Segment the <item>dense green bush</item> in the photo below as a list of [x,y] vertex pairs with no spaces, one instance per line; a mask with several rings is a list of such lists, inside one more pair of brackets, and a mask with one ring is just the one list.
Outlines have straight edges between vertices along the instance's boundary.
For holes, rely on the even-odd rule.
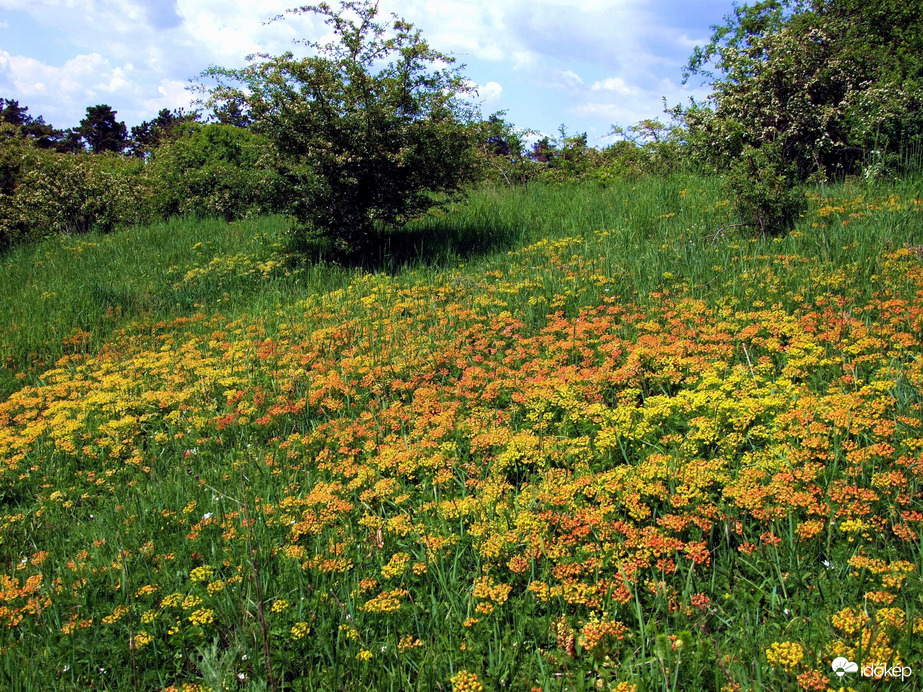
[[709,45],[697,49],[689,62],[689,75],[702,75],[714,91],[708,102],[675,112],[686,121],[690,137],[690,152],[709,167],[725,168],[747,148],[772,144],[784,165],[793,164],[801,181],[816,175],[834,177],[861,172],[869,160],[879,161],[886,154],[893,160],[908,143],[923,138],[923,14],[894,0],[765,0],[736,8],[723,25],[716,27]]
[[725,187],[733,201],[741,223],[761,233],[775,235],[793,230],[799,215],[806,209],[806,196],[803,188],[799,183],[796,166],[784,161],[784,157],[779,154],[776,145],[768,144],[761,147],[747,147],[733,163],[725,179]]
[[686,75],[701,74],[714,90],[708,101],[673,111],[686,127],[686,156],[705,170],[728,171],[727,181],[742,223],[772,234],[789,229],[803,207],[802,183],[859,174],[870,176],[897,171],[904,149],[923,141],[923,14],[895,0],[766,0],[736,7],[723,25],[715,27],[711,43],[694,51]]
[[242,70],[213,68],[203,76],[217,82],[211,92],[211,106],[244,103],[257,131],[267,135],[284,166],[289,211],[296,217],[305,236],[320,235],[344,250],[366,250],[375,241],[378,227],[399,225],[422,214],[447,194],[458,192],[477,175],[476,138],[472,109],[464,97],[471,91],[470,84],[458,71],[445,66],[453,60],[431,49],[411,24],[395,17],[389,25],[377,23],[375,2],[342,2],[338,11],[325,4],[294,9],[290,14],[316,14],[327,23],[334,38],[328,45],[308,43],[314,54],[300,59],[289,53],[274,57],[261,56]]
[[191,214],[203,217],[217,216],[228,220],[274,211],[279,207],[281,178],[270,163],[271,149],[265,138],[248,130],[230,125],[189,122],[179,126],[175,135],[153,151],[144,176],[150,189],[150,213],[156,218],[168,218],[175,215]]
[[4,125],[0,132],[0,246],[4,247],[58,233],[83,233],[92,229],[110,231],[116,227],[146,220],[146,209],[143,199],[141,180],[144,164],[114,155],[94,155],[85,153],[65,154],[39,148],[18,133],[15,127]]

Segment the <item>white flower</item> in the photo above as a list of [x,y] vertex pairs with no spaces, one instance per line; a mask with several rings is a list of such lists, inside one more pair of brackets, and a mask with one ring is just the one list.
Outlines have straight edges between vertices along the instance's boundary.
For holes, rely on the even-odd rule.
[[203,516],[203,520],[207,520],[211,518],[213,515],[210,511],[209,513],[205,513]]

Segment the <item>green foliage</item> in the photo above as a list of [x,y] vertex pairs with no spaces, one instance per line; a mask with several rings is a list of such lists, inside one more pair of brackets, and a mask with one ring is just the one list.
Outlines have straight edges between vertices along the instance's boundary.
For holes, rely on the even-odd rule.
[[859,172],[873,152],[895,155],[908,143],[923,136],[923,99],[919,88],[923,67],[923,16],[892,0],[857,2],[853,0],[767,0],[737,7],[722,26],[715,27],[711,43],[694,51],[686,75],[701,74],[714,90],[709,102],[678,111],[690,132],[691,153],[709,167],[725,167],[746,149],[773,144],[785,165],[794,165],[801,181],[813,175],[838,176]]
[[375,21],[378,9],[373,2],[350,2],[335,10],[325,3],[289,10],[290,15],[314,14],[324,19],[335,37],[328,45],[305,42],[314,54],[299,59],[290,52],[279,56],[254,58],[246,68],[238,70],[212,68],[202,76],[217,81],[211,92],[210,105],[245,104],[256,130],[266,135],[278,153],[290,196],[288,207],[300,223],[303,233],[323,235],[345,249],[363,249],[372,243],[378,223],[384,226],[404,223],[434,206],[434,193],[457,193],[477,172],[471,109],[462,99],[471,89],[458,70],[448,68],[453,60],[430,48],[414,26],[395,16],[389,27]]
[[52,148],[59,151],[73,151],[78,146],[73,132],[64,132],[53,127],[45,122],[42,116],[34,118],[28,113],[28,107],[21,106],[17,100],[0,98],[0,123],[5,123],[19,127],[18,132],[20,136],[31,139],[36,145],[42,148]]
[[199,116],[197,112],[186,113],[182,108],[173,111],[166,109],[161,109],[156,117],[131,128],[131,141],[129,146],[132,155],[141,158],[149,157],[156,148],[179,135],[180,124],[197,121]]
[[481,178],[489,183],[506,185],[523,184],[534,178],[542,170],[542,165],[531,157],[527,149],[525,139],[534,132],[517,128],[503,118],[506,113],[500,112],[492,115],[486,120],[478,124],[478,150],[480,154]]
[[609,134],[620,138],[620,140],[602,151],[602,163],[596,177],[601,180],[624,176],[633,177],[644,175],[668,175],[677,173],[687,168],[683,141],[685,130],[675,125],[668,125],[657,119],[645,119],[626,128],[614,124]]
[[271,148],[265,137],[231,125],[188,122],[176,127],[172,136],[153,152],[145,176],[150,189],[151,214],[156,218],[168,218],[175,215],[192,214],[201,217],[215,216],[231,220],[254,214],[272,212],[278,205],[279,177],[270,163]]
[[785,161],[774,144],[756,148],[748,146],[733,163],[725,179],[725,183],[729,196],[733,200],[741,223],[753,228],[762,234],[778,235],[792,230],[799,216],[806,207],[805,191],[799,183],[795,166]]
[[62,154],[39,148],[31,140],[20,137],[13,126],[5,125],[0,128],[0,247],[6,247],[19,242],[30,241],[56,233],[84,233],[92,229],[108,232],[118,226],[134,223],[144,219],[144,210],[137,197],[142,165],[114,155]]
[[81,121],[79,129],[80,136],[87,144],[93,153],[109,152],[116,153],[121,153],[128,144],[127,129],[125,123],[116,120],[116,112],[110,106],[103,104],[87,108],[86,115]]

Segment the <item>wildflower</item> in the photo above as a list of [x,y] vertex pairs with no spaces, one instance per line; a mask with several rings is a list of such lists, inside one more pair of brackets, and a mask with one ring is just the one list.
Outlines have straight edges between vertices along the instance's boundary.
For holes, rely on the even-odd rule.
[[208,581],[213,575],[213,569],[209,566],[203,565],[193,569],[190,573],[190,579],[194,582],[201,582]]
[[210,609],[198,609],[188,616],[188,620],[194,625],[203,626],[212,623],[214,620],[214,611]]
[[291,631],[291,635],[293,639],[297,640],[302,639],[308,635],[310,631],[310,629],[307,622],[298,622],[292,626]]
[[804,658],[804,649],[800,644],[793,642],[773,642],[769,648],[765,650],[767,660],[771,666],[782,668],[785,672],[790,672],[797,668]]
[[146,632],[140,631],[135,634],[132,640],[131,644],[132,648],[141,648],[145,646],[153,641],[153,637]]
[[201,597],[194,595],[189,595],[184,598],[182,602],[182,606],[183,610],[190,610],[199,606],[203,601]]
[[480,682],[477,675],[464,670],[449,679],[453,686],[453,692],[483,692],[483,686]]

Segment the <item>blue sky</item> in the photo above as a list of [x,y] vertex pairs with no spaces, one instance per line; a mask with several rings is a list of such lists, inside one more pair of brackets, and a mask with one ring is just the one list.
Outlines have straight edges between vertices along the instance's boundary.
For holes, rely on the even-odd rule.
[[[380,0],[381,13],[394,12],[416,25],[434,48],[451,54],[467,66],[464,73],[477,84],[484,114],[506,109],[508,119],[518,126],[552,134],[564,123],[570,133],[587,132],[592,145],[605,145],[612,124],[626,125],[662,114],[664,96],[671,105],[708,94],[699,84],[681,85],[682,68],[694,46],[707,40],[711,27],[732,9],[728,0]],[[255,52],[281,53],[292,48],[294,38],[323,39],[327,29],[320,21],[305,16],[267,25],[263,22],[295,4],[289,0],[0,0],[0,97],[15,99],[57,127],[77,126],[88,106],[106,102],[130,126],[155,116],[160,109],[188,106],[193,97],[187,90],[188,80],[210,65],[241,66],[247,54]]]

